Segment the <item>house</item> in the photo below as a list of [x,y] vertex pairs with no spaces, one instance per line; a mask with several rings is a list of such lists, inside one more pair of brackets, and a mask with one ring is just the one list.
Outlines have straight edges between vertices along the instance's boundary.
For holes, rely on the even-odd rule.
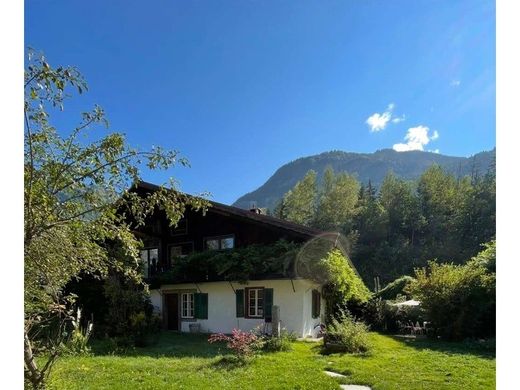
[[[322,297],[323,285],[309,278],[302,277],[297,270],[296,256],[288,257],[289,261],[278,260],[272,256],[268,259],[275,266],[270,269],[249,273],[246,281],[234,280],[233,274],[214,271],[223,264],[214,264],[209,267],[195,264],[192,268],[180,272],[179,267],[198,253],[212,260],[223,262],[227,257],[251,247],[258,248],[275,246],[281,242],[303,247],[317,238],[330,236],[310,228],[262,214],[258,209],[246,210],[218,203],[212,201],[205,213],[188,209],[176,227],[170,227],[164,213],[158,209],[146,224],[136,232],[142,238],[144,245],[141,255],[144,277],[150,284],[151,300],[156,312],[162,317],[164,329],[187,332],[194,329],[203,332],[217,332],[230,333],[234,327],[247,331],[257,327],[268,333],[272,331],[273,305],[278,307],[281,327],[302,337],[315,335],[319,324],[324,321],[325,305]],[[157,190],[158,186],[140,181],[135,190],[144,192]]]

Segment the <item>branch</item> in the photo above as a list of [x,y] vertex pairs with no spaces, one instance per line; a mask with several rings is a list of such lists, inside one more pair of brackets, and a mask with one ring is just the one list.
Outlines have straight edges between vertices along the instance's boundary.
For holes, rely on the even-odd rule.
[[70,155],[70,151],[74,140],[76,136],[79,132],[87,127],[91,124],[95,122],[95,117],[92,117],[91,119],[82,125],[76,127],[70,136],[67,148],[61,164],[63,169],[58,172],[55,178],[54,182],[52,186],[52,191],[54,194],[58,181],[59,177],[71,166],[74,164],[74,161],[69,164],[65,164]]
[[[33,219],[32,208],[32,189],[34,166],[34,157],[32,141],[32,134],[26,109],[24,109],[24,114],[25,122],[27,129],[27,134],[29,150],[30,161],[29,172],[29,180],[27,194],[27,209],[29,214],[28,217],[28,223],[32,223]],[[26,234],[25,240],[29,239],[28,238],[27,233],[33,229],[27,229]]]
[[73,179],[63,186],[53,191],[50,195],[55,195],[60,192],[69,187],[75,183],[84,179],[96,173],[105,168],[118,163],[123,160],[128,159],[132,157],[141,156],[152,155],[152,152],[136,152],[134,153],[128,153],[121,157],[103,164],[100,166],[85,173],[84,174]]

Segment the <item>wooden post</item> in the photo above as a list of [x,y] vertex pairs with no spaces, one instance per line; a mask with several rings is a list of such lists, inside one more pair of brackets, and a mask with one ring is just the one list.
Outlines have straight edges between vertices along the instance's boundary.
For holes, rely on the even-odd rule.
[[279,306],[273,304],[272,309],[272,336],[275,337],[279,337],[280,333],[280,310]]

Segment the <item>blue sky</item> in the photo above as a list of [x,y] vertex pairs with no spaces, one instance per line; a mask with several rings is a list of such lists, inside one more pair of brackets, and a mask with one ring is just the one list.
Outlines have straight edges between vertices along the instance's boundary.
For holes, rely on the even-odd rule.
[[105,109],[113,131],[126,132],[130,144],[143,148],[159,145],[181,151],[190,161],[192,168],[176,168],[166,172],[144,173],[144,179],[161,184],[171,175],[179,180],[182,189],[190,193],[211,192],[214,200],[229,203],[264,183],[277,168],[293,159],[330,150],[369,152],[385,148],[400,150],[420,149],[450,155],[466,156],[495,147],[495,5],[493,1],[424,1],[420,0],[370,1],[93,1],[25,1],[25,44],[43,51],[52,65],[76,65],[89,83],[89,93],[68,101],[57,123],[64,131],[75,123],[81,111],[87,111],[95,102]]

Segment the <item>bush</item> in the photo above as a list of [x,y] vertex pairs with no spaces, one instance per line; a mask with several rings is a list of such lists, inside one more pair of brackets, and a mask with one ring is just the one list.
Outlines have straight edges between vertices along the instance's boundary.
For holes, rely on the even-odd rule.
[[88,344],[89,339],[92,333],[93,326],[92,322],[88,322],[85,328],[82,329],[81,324],[81,309],[78,308],[76,318],[72,322],[73,329],[70,338],[65,346],[64,351],[66,353],[75,355],[90,354],[90,348]]
[[408,285],[413,282],[414,278],[407,275],[402,276],[396,279],[392,282],[386,285],[385,287],[375,294],[375,296],[381,298],[385,300],[392,300],[396,299],[400,295],[404,295],[407,299],[411,297],[409,295],[405,290]]
[[284,329],[282,329],[278,337],[271,336],[264,339],[264,343],[263,347],[265,351],[271,352],[286,351],[290,351],[292,348],[292,344],[297,338],[295,334]]
[[142,347],[146,346],[151,335],[161,329],[161,322],[159,317],[153,313],[153,307],[146,291],[140,286],[130,280],[126,280],[119,275],[115,274],[110,276],[105,280],[104,293],[108,303],[107,313],[105,317],[105,330],[108,336],[126,340],[130,339],[135,347]]
[[336,317],[331,319],[331,323],[327,325],[324,341],[325,350],[329,352],[337,352],[360,353],[369,351],[371,347],[369,340],[368,326],[362,322],[357,321],[347,312],[342,312]]
[[424,311],[420,306],[399,306],[393,305],[391,301],[387,301],[380,298],[374,298],[368,302],[363,311],[363,317],[366,322],[370,324],[371,329],[382,332],[394,334],[400,332],[400,324],[407,324],[411,322],[415,324],[417,322],[421,323],[425,320]]
[[416,299],[420,300],[427,317],[438,334],[448,339],[459,339],[483,337],[489,337],[495,335],[496,275],[486,266],[495,260],[490,260],[484,265],[478,256],[464,265],[442,264],[430,262],[428,267],[416,270],[416,280],[408,288]]
[[231,336],[221,333],[209,335],[208,343],[221,342],[219,341],[226,342],[226,346],[239,360],[246,361],[252,357],[261,349],[263,345],[262,341],[258,336],[251,332],[245,332],[239,329],[233,329]]

